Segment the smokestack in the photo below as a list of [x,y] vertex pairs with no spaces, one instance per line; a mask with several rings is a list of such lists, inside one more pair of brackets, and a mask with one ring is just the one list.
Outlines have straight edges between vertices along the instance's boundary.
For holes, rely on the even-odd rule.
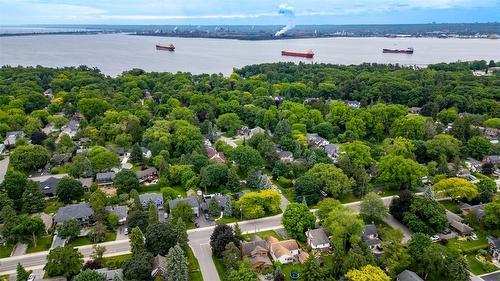
[[287,4],[281,4],[279,7],[278,14],[282,15],[286,17],[288,21],[287,25],[277,32],[276,32],[275,36],[280,36],[284,34],[295,26],[294,21],[295,17],[294,8],[290,6]]

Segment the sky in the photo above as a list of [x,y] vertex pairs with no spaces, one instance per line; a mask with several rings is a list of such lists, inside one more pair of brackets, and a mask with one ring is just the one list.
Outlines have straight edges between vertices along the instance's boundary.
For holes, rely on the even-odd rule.
[[295,24],[377,24],[422,23],[436,22],[440,23],[473,22],[500,22],[500,0],[292,0],[288,1],[264,0],[0,0],[0,25],[49,24],[163,24],[167,25],[188,24],[202,25],[245,24],[251,25],[266,24],[287,24],[291,16],[280,12],[280,7],[285,7],[293,13]]

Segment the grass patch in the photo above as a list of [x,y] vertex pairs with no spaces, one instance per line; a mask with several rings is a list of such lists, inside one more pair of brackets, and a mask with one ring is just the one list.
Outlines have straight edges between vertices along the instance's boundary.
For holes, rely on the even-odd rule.
[[27,249],[26,253],[32,253],[44,251],[49,250],[52,243],[52,236],[46,236],[38,238],[36,247],[32,246],[29,246]]
[[55,213],[57,212],[59,208],[63,206],[63,203],[54,198],[47,200],[46,201],[46,206],[44,210],[44,213],[48,214]]
[[302,280],[301,271],[302,273],[302,265],[298,263],[297,264],[291,263],[286,263],[288,264],[283,264],[281,267],[282,272],[285,276],[285,280],[292,280],[290,277],[290,273],[293,271],[295,271],[299,273],[299,278],[295,280]]
[[295,197],[295,190],[292,188],[285,188],[279,187],[280,191],[281,189],[282,194],[288,201],[292,203],[292,202],[296,202]]
[[242,145],[243,144],[243,140],[235,140],[234,143],[238,146]]
[[463,253],[470,253],[475,252],[478,250],[486,248],[488,244],[486,239],[484,235],[478,233],[478,240],[459,240],[455,238],[455,239],[448,240],[446,247],[457,250]]
[[[75,239],[68,243],[69,246],[75,247],[93,244],[95,244],[91,239],[89,236],[82,236]],[[109,232],[107,233],[104,241],[103,242],[115,241],[117,236],[116,232],[112,231],[114,232]]]
[[223,217],[220,219],[216,221],[220,224],[227,224],[237,222],[239,221],[239,219],[235,217]]
[[123,263],[124,262],[130,258],[132,254],[123,254],[125,255],[120,255],[109,257],[104,257],[103,259],[102,266],[110,269],[114,269],[121,268]]
[[383,197],[399,195],[401,192],[401,190],[392,190],[382,189],[381,191],[377,193],[379,196]]
[[469,265],[469,268],[472,273],[476,275],[480,275],[492,272],[495,270],[486,270],[481,262],[475,258],[475,254],[468,254],[470,255],[466,255],[466,259]]
[[219,276],[220,280],[225,280],[226,275],[225,268],[223,264],[222,260],[216,257],[212,256],[212,259],[216,268],[217,272]]
[[344,203],[349,203],[354,202],[362,200],[361,199],[355,195],[351,193],[347,194],[346,196],[339,200],[341,203],[346,204]]
[[10,257],[11,254],[13,250],[14,246],[15,245],[9,244],[5,245],[0,245],[0,258],[3,258]]
[[273,230],[267,230],[269,231],[264,231],[255,233],[251,233],[243,235],[245,241],[250,241],[251,239],[254,235],[258,235],[260,237],[265,240],[266,239],[271,236],[273,236],[279,240],[284,240],[284,238]]
[[188,280],[193,281],[203,281],[203,278],[200,269],[199,264],[196,258],[193,253],[191,248],[188,248],[187,256],[188,260],[189,273],[189,277]]
[[437,201],[442,205],[448,210],[456,214],[461,214],[461,211],[458,203],[454,202],[450,200],[440,200],[442,201]]

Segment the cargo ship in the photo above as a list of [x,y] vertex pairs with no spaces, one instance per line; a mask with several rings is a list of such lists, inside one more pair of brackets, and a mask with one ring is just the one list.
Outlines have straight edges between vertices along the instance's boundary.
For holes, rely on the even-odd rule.
[[158,45],[157,43],[156,48],[158,50],[162,50],[173,51],[175,50],[175,46],[173,44],[165,45]]
[[312,51],[302,52],[298,52],[282,51],[281,54],[283,56],[292,56],[297,57],[312,58],[314,57],[314,53]]
[[408,54],[412,54],[414,53],[414,49],[413,48],[401,49],[385,49],[384,47],[383,52],[384,53],[399,53]]

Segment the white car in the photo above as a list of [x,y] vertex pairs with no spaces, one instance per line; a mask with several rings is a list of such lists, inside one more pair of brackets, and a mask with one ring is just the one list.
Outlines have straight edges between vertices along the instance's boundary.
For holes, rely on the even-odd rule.
[[470,236],[472,240],[478,240],[478,238],[476,234],[475,233],[471,233],[471,236]]
[[128,228],[124,228],[124,234],[127,235],[128,235],[129,231],[128,233]]
[[440,237],[438,235],[434,235],[430,237],[430,238],[432,242],[436,242],[440,240]]
[[34,281],[36,276],[34,275],[36,274],[31,273],[27,279],[27,281]]

